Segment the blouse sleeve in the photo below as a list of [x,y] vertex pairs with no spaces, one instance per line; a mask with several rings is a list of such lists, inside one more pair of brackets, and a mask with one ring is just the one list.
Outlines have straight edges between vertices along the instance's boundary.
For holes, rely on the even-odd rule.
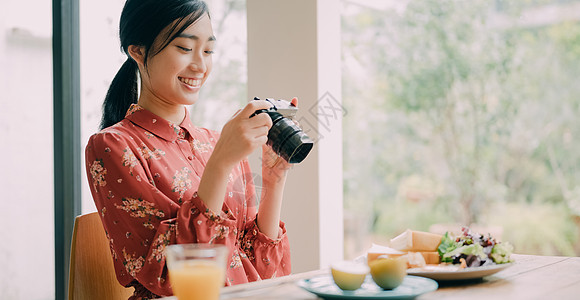
[[168,244],[194,242],[233,245],[236,239],[234,232],[236,222],[231,213],[223,212],[217,215],[204,208],[202,201],[197,197],[183,202],[181,206],[157,189],[152,175],[146,167],[147,161],[133,145],[133,141],[111,132],[97,134],[91,137],[86,149],[86,162],[91,191],[109,239],[119,282],[126,286],[136,279],[143,287],[158,295],[171,295],[172,291],[167,280],[167,271],[165,263],[164,250]]
[[291,273],[290,247],[284,222],[280,222],[279,235],[277,239],[272,239],[260,231],[257,225],[257,211],[255,189],[248,160],[243,162],[243,172],[245,176],[246,186],[246,194],[248,206],[248,211],[247,215],[252,217],[246,224],[241,239],[241,245],[242,249],[253,265],[262,279],[266,279],[288,275]]

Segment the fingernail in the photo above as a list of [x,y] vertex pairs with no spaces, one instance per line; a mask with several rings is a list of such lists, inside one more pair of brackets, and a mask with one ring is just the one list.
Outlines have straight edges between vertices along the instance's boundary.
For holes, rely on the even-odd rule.
[[295,106],[296,107],[297,107],[298,101],[297,102],[297,97],[294,97],[291,101],[291,105]]

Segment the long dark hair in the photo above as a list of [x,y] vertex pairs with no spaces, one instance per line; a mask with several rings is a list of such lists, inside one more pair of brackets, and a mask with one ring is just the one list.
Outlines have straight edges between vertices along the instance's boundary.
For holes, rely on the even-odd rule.
[[[132,45],[143,46],[145,50],[144,62],[146,66],[148,58],[161,52],[173,39],[205,14],[209,14],[207,6],[202,0],[127,0],[125,4],[121,15],[119,33],[122,50],[128,57],[114,78],[109,88],[103,104],[103,114],[100,125],[101,129],[108,127],[122,120],[131,104],[137,103],[138,97],[138,64],[129,56],[128,47]],[[161,42],[160,47],[156,47],[155,52],[151,53],[152,47],[158,36]],[[167,33],[162,36],[158,35],[167,27]]]

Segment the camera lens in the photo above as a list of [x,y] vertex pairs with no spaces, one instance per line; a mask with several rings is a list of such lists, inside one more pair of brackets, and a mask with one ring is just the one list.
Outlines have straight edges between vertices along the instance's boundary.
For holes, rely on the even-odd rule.
[[313,146],[313,141],[292,121],[282,116],[281,114],[274,111],[269,111],[266,113],[271,117],[273,124],[268,134],[268,143],[276,153],[290,163],[300,163],[309,153]]

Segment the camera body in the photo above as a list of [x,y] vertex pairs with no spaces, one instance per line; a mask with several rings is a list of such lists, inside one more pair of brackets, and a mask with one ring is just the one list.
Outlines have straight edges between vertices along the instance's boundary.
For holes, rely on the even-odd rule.
[[[290,163],[300,163],[309,153],[313,146],[313,141],[294,123],[293,119],[299,109],[294,104],[285,100],[276,100],[268,98],[265,100],[272,104],[272,108],[266,109],[258,110],[249,117],[262,113],[267,113],[270,117],[273,124],[268,133],[268,139],[267,144],[271,146],[273,151]],[[253,100],[260,100],[257,96]]]

